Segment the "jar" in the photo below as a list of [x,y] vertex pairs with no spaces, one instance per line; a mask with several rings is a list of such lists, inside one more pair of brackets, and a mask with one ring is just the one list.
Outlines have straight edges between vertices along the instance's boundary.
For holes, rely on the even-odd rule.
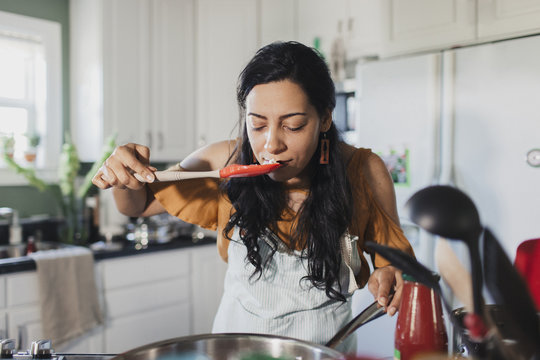
[[[413,359],[416,355],[433,353],[442,354],[447,354],[448,350],[448,338],[446,330],[440,297],[434,290],[420,283],[416,282],[414,278],[407,274],[403,274],[404,281],[400,307],[396,324],[394,359],[405,360]],[[435,273],[434,276],[439,277]]]

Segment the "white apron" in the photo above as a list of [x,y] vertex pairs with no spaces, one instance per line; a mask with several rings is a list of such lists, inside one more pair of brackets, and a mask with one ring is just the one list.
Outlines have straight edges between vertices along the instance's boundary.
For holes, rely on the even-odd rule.
[[[303,277],[307,276],[307,259],[303,259],[300,252],[290,250],[279,238],[269,231],[259,239],[260,254],[263,261],[272,252],[266,236],[271,236],[278,241],[278,249],[264,269],[260,278],[250,279],[254,269],[253,265],[246,259],[247,251],[245,246],[239,239],[239,231],[236,227],[228,248],[228,268],[225,279],[223,296],[215,318],[212,333],[247,333],[270,334],[290,337],[324,345],[329,340],[348,322],[352,319],[350,296],[358,288],[353,274],[358,274],[361,264],[355,242],[357,237],[352,238],[347,233],[341,238],[342,262],[341,275],[342,293],[348,299],[345,303],[328,298],[324,290],[319,290]],[[339,352],[356,353],[356,339],[353,335],[338,347]]]

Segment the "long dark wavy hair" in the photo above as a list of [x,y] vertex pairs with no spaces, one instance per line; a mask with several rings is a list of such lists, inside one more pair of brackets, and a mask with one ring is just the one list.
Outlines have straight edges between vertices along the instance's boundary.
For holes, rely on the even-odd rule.
[[[302,253],[307,258],[308,268],[307,278],[317,289],[324,289],[329,298],[344,301],[339,280],[341,257],[339,239],[351,222],[352,214],[352,198],[340,145],[340,136],[333,122],[325,137],[330,140],[330,154],[329,165],[319,165],[320,151],[320,143],[308,166],[310,171],[310,186],[308,194],[298,213],[297,225],[290,240],[290,247],[294,248],[298,245],[306,250]],[[245,107],[246,97],[256,85],[285,80],[289,80],[297,84],[302,88],[321,119],[335,107],[335,89],[326,64],[317,51],[297,42],[276,42],[261,48],[247,65],[240,75],[237,90],[237,97],[240,113],[240,137],[236,147],[229,161],[240,164],[249,164],[253,162],[254,156],[248,137],[245,122]],[[277,249],[277,242],[271,239],[273,247],[270,258],[262,259],[258,239],[268,229],[277,229],[277,224],[287,206],[287,193],[283,184],[272,180],[266,176],[235,178],[223,183],[223,187],[236,211],[224,229],[224,237],[237,225],[240,229],[240,237],[247,249],[247,260],[256,268],[251,278],[262,275],[262,270]]]

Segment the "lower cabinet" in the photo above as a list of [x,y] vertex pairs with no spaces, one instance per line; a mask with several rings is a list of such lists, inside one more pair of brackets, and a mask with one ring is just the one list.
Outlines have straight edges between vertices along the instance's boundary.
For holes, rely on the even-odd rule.
[[[53,347],[56,352],[71,353],[118,353],[157,341],[211,331],[212,322],[221,298],[226,265],[219,256],[215,244],[180,249],[154,252],[101,260],[96,262],[95,270],[98,294],[102,307],[104,323],[79,337],[64,344],[56,344],[52,338]],[[0,276],[0,337],[15,339],[18,350],[27,350],[34,340],[43,339],[37,275],[34,270]]]
[[32,340],[43,338],[41,323],[41,312],[39,304],[39,297],[38,284],[36,272],[32,271],[23,272],[6,275],[2,279],[5,285],[5,317],[7,324],[6,331],[7,329],[6,337],[16,340],[17,349],[29,349]]
[[103,288],[105,316],[104,333],[105,345],[104,352],[109,353],[117,353],[160,340],[181,336],[189,335],[191,328],[191,307],[189,294],[190,284],[190,270],[191,254],[198,250],[187,249],[183,250],[165,251],[114,259],[105,260],[98,263],[98,276],[101,280]]
[[104,336],[105,342],[104,353],[117,353],[129,350],[133,348],[166,339],[182,336],[190,335],[191,313],[189,303],[185,302],[178,305],[170,306],[127,316],[109,319],[105,327]]
[[227,267],[227,265],[217,254],[217,250],[215,246],[200,246],[197,250],[192,252],[191,275],[191,287],[190,291],[193,308],[193,320],[191,334],[197,334],[210,333],[212,329],[213,321],[219,305],[223,291],[224,279]]

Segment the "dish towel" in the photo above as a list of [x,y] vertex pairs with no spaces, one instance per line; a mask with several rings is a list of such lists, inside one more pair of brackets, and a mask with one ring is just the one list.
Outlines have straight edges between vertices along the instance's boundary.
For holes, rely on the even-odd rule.
[[42,320],[43,336],[57,345],[61,345],[71,339],[81,335],[85,332],[102,323],[102,318],[95,280],[93,255],[90,249],[82,247],[70,247],[56,250],[39,251],[28,255],[36,262]]

